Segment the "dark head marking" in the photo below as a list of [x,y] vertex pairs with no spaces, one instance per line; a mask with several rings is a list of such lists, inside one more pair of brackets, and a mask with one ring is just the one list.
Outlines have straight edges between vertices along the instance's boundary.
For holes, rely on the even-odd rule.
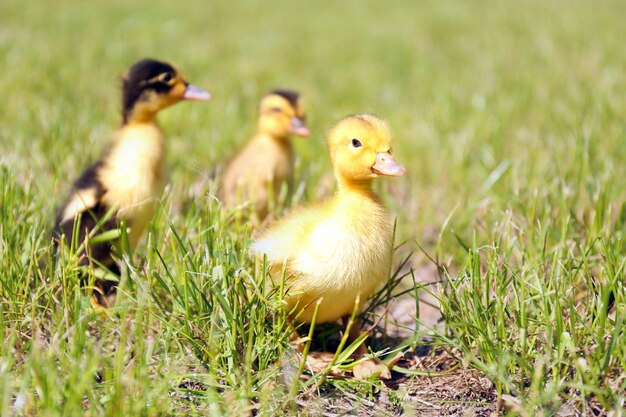
[[128,71],[123,79],[123,88],[122,99],[124,123],[126,123],[129,116],[134,106],[141,97],[144,92],[151,90],[160,93],[166,93],[173,87],[169,83],[172,79],[176,77],[176,70],[169,64],[159,61],[151,59],[143,59],[134,64]]
[[269,92],[268,95],[277,95],[282,97],[287,100],[294,109],[297,109],[298,105],[299,93],[295,91],[291,90],[283,89],[276,89]]

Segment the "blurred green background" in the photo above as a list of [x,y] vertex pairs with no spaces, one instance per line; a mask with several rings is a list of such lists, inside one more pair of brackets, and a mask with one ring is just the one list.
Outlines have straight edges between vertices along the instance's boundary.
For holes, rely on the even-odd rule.
[[[154,57],[175,63],[191,81],[209,89],[215,96],[210,104],[183,103],[163,113],[160,119],[167,134],[173,184],[183,188],[197,177],[198,171],[215,167],[243,143],[254,131],[257,100],[268,89],[282,85],[300,90],[305,97],[314,134],[309,140],[295,140],[301,158],[300,175],[307,183],[309,199],[315,195],[315,184],[330,171],[322,134],[332,122],[349,113],[374,112],[390,120],[395,139],[395,154],[409,168],[406,179],[385,181],[382,187],[394,193],[389,205],[400,215],[402,238],[416,238],[441,224],[456,205],[472,210],[487,202],[505,208],[513,197],[538,189],[548,198],[560,185],[550,188],[553,181],[592,174],[624,178],[626,94],[625,3],[617,1],[594,3],[582,1],[465,2],[413,1],[329,1],[286,3],[277,1],[106,1],[54,1],[24,2],[8,0],[0,3],[0,57],[3,63],[0,84],[0,159],[22,178],[35,177],[34,185],[56,197],[68,190],[70,180],[103,150],[119,122],[119,79],[128,66],[141,57]],[[468,214],[453,217],[460,229],[472,222]]]

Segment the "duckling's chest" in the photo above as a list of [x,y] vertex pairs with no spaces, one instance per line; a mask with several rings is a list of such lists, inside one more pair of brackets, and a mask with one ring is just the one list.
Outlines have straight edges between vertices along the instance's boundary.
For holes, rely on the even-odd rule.
[[[317,292],[330,290],[341,293],[361,292],[366,296],[380,283],[387,280],[390,266],[393,235],[393,222],[381,205],[368,203],[360,206],[353,206],[343,209],[313,230],[309,239],[306,250],[299,253],[294,259],[293,268],[303,273],[301,283]],[[353,213],[345,213],[344,209],[355,209]]]
[[106,191],[102,198],[107,206],[117,208],[119,217],[127,218],[130,228],[130,242],[134,245],[153,216],[156,204],[162,193],[167,180],[167,171],[165,165],[165,157],[164,140],[161,130],[155,125],[149,125],[129,126],[121,131],[113,147],[104,162],[104,167],[100,174],[100,179]]
[[280,184],[286,179],[292,176],[294,159],[293,149],[291,143],[287,140],[282,140],[266,137],[258,137],[253,146],[249,155],[250,163],[249,168],[251,172],[254,171],[254,175],[261,178],[264,181],[274,182]]

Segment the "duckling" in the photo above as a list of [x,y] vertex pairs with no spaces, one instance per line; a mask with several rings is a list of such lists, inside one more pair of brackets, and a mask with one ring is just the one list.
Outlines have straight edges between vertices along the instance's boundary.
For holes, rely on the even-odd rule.
[[[134,64],[123,78],[122,89],[122,127],[116,134],[112,145],[97,162],[87,168],[74,184],[73,189],[58,211],[54,233],[57,245],[63,239],[72,240],[74,225],[78,225],[78,244],[82,244],[90,234],[97,234],[118,228],[123,218],[128,228],[128,238],[131,250],[136,246],[143,232],[153,216],[156,204],[164,189],[166,181],[165,152],[165,139],[156,118],[159,111],[182,100],[208,100],[212,97],[207,91],[188,83],[183,75],[170,64],[150,59],[144,59]],[[112,256],[119,245],[118,240],[88,245],[81,255],[80,263],[84,265],[91,264],[106,268],[115,275],[120,275],[120,269]],[[112,281],[97,279],[92,300],[99,306],[110,306],[115,302],[116,284]]]
[[288,190],[291,190],[293,182],[294,156],[293,148],[289,138],[293,135],[303,137],[309,136],[310,131],[306,125],[303,104],[299,94],[294,91],[278,89],[270,92],[263,97],[260,103],[257,131],[244,148],[229,161],[224,169],[221,190],[222,200],[227,208],[231,208],[241,203],[249,201],[258,223],[264,220],[269,212],[270,201],[276,204],[284,182],[287,182]]
[[[372,190],[373,180],[380,176],[403,176],[406,170],[391,154],[391,139],[389,127],[383,119],[369,114],[360,114],[344,118],[328,132],[327,141],[337,183],[337,191],[334,197],[324,203],[296,211],[269,228],[253,243],[252,250],[259,255],[265,255],[270,268],[270,274],[274,282],[279,283],[282,278],[283,263],[286,262],[287,311],[292,312],[294,319],[300,322],[311,322],[317,301],[321,300],[316,323],[337,321],[340,317],[345,321],[353,311],[358,295],[363,301],[389,278],[393,246],[394,224],[380,197]],[[359,330],[350,332],[351,339],[357,338]],[[363,345],[360,352],[365,354]]]

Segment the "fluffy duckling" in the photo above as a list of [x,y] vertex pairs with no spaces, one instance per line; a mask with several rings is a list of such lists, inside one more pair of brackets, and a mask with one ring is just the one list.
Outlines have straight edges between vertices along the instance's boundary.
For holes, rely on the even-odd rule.
[[[153,217],[155,206],[163,191],[166,181],[165,152],[165,139],[156,119],[157,113],[165,108],[182,100],[210,100],[209,93],[187,82],[182,74],[169,64],[151,59],[144,59],[134,64],[123,78],[122,95],[122,127],[116,134],[112,145],[97,162],[86,169],[74,184],[72,191],[58,212],[56,219],[55,234],[58,243],[63,237],[68,241],[72,239],[75,223],[80,228],[74,232],[78,238],[78,244],[82,244],[90,234],[98,234],[118,227],[123,218],[126,222],[131,249],[135,247],[144,230]],[[112,256],[119,242],[111,241],[89,245],[81,255],[81,265],[91,264],[102,267],[119,276],[120,270]],[[98,279],[94,291],[94,302],[102,306],[110,306],[115,302],[116,282]]]
[[[338,188],[336,195],[327,202],[295,212],[268,229],[253,245],[254,252],[267,256],[272,278],[277,284],[281,280],[283,264],[286,260],[287,308],[299,322],[311,322],[317,300],[322,300],[318,311],[317,322],[329,322],[348,317],[354,309],[357,294],[363,301],[389,278],[393,246],[393,220],[379,197],[372,189],[373,181],[378,175],[402,176],[406,169],[391,156],[390,133],[387,123],[379,117],[367,114],[346,117],[335,125],[328,133],[327,140]],[[356,324],[357,332],[351,332],[351,338],[355,338],[359,332]]]
[[310,133],[305,123],[305,116],[302,101],[298,93],[290,90],[274,90],[263,97],[260,103],[257,132],[242,150],[231,159],[224,169],[221,190],[222,200],[227,208],[231,208],[241,203],[250,202],[256,216],[256,220],[260,222],[267,216],[271,202],[275,204],[285,181],[291,191],[293,179],[294,159],[293,147],[289,139],[292,135],[307,137]]

